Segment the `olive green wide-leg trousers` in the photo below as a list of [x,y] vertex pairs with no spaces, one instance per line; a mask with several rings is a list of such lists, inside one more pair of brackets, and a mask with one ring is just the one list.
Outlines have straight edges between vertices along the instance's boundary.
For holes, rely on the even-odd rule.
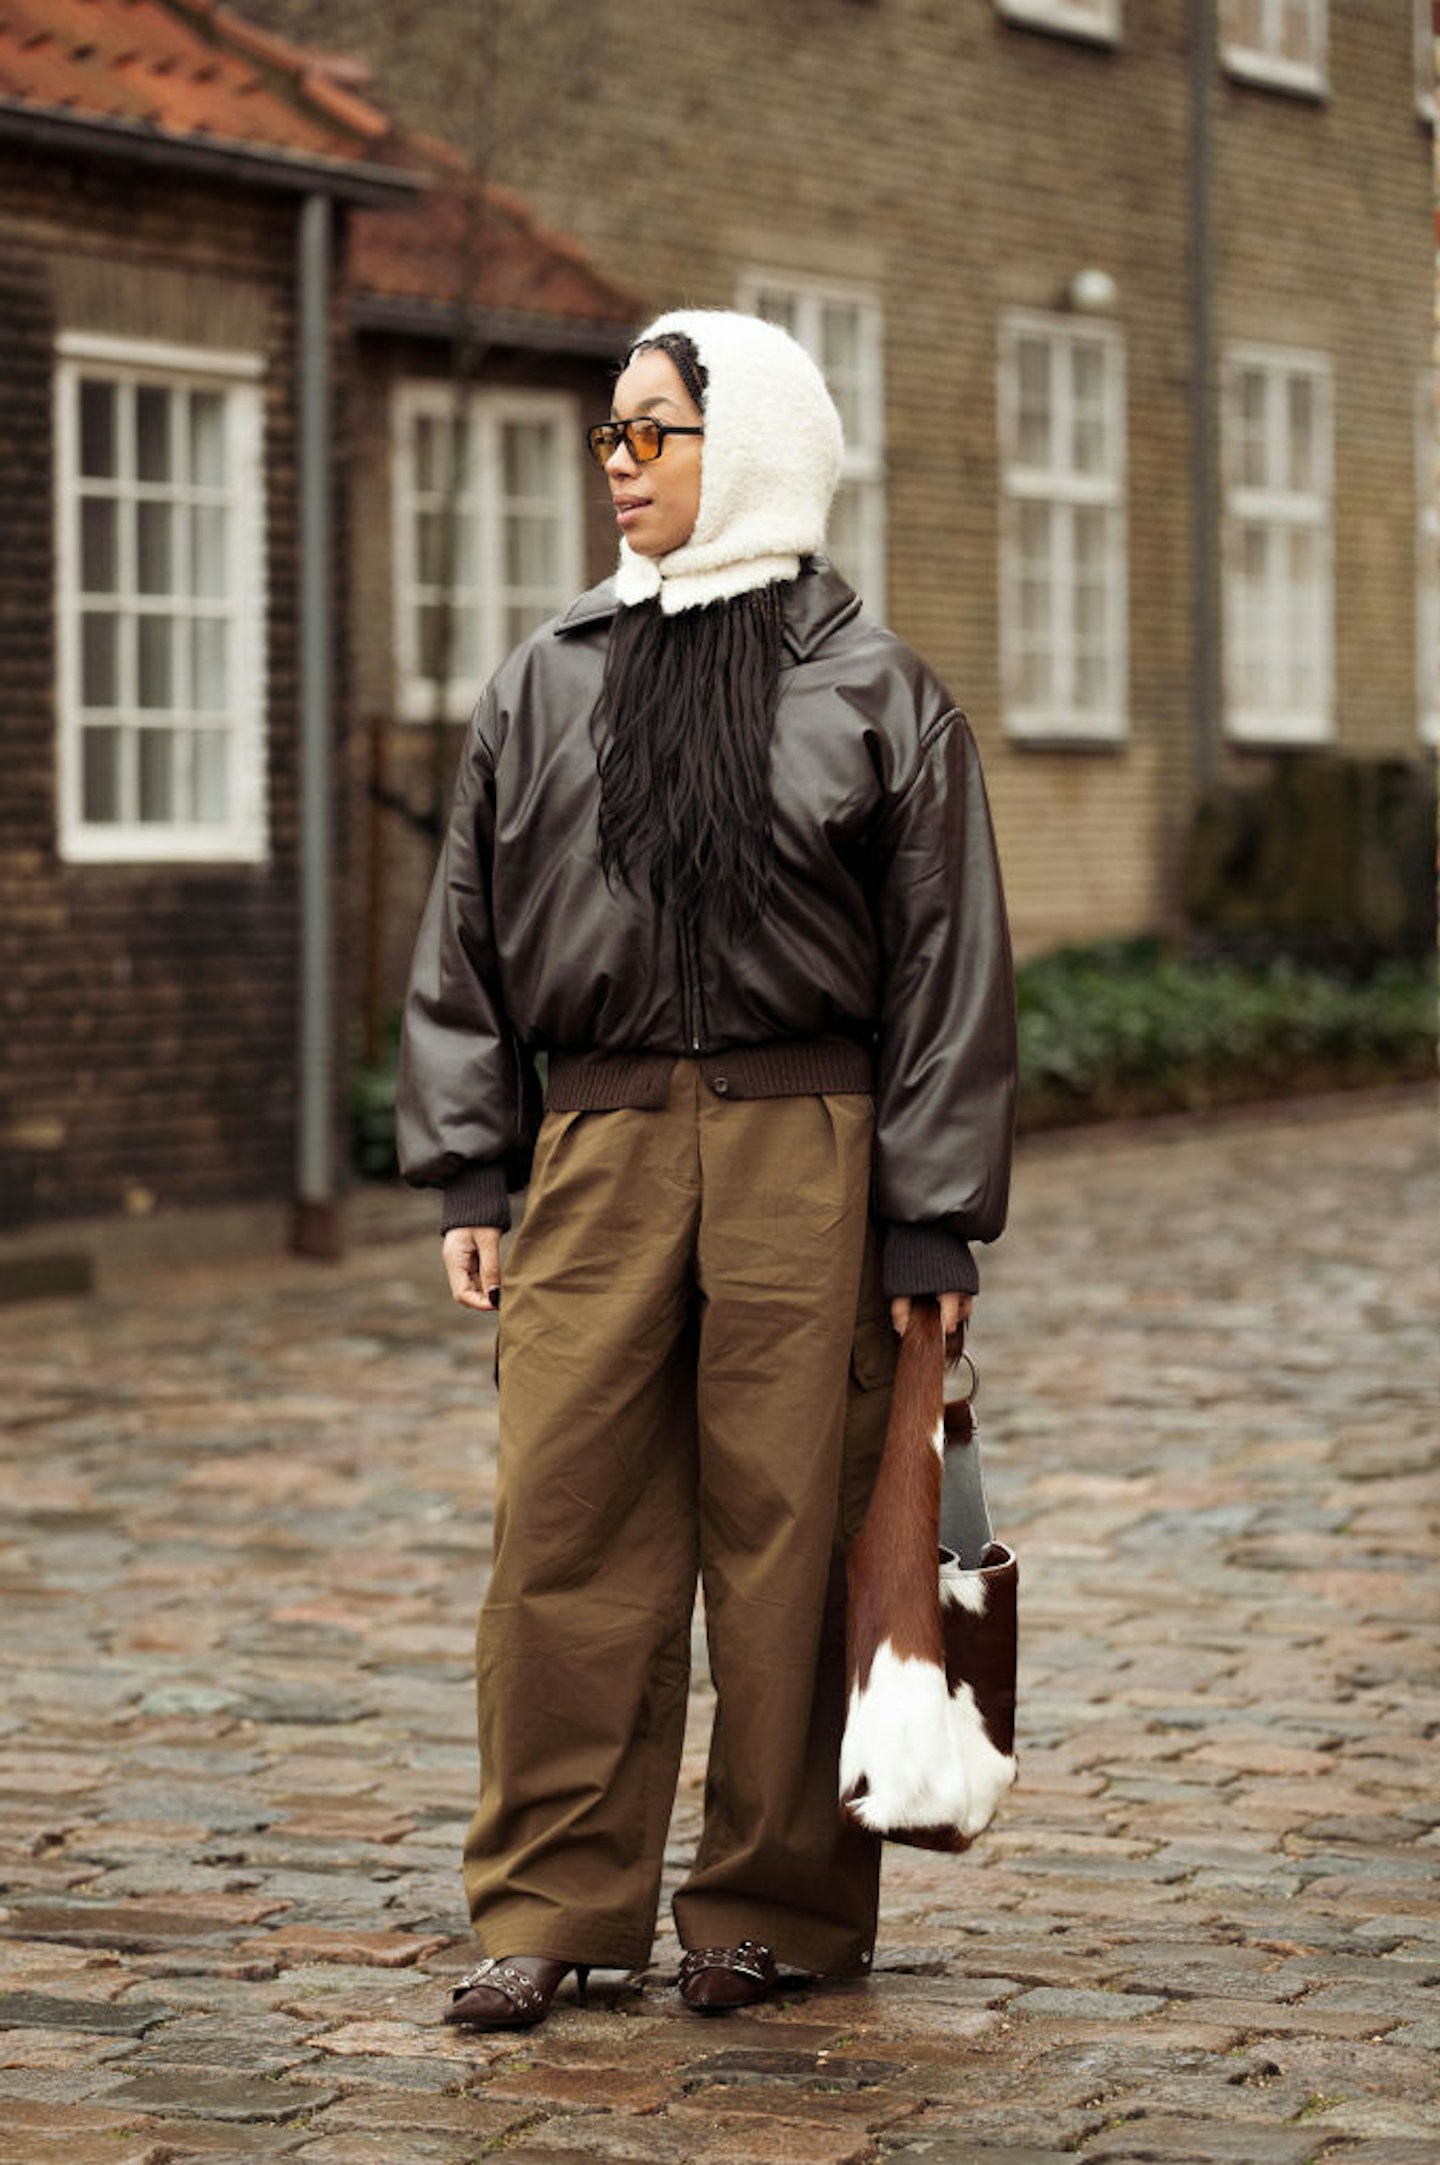
[[697,1569],[701,1575],[716,1702],[700,1849],[673,1906],[685,1946],[762,1940],[788,1965],[837,1975],[865,1969],[874,1940],[880,1846],[844,1825],[837,1807],[837,1761],[844,1714],[842,1548],[862,1519],[882,1440],[893,1353],[867,1220],[873,1111],[866,1095],[738,1101],[715,1094],[694,1062],[680,1061],[662,1110],[548,1114],[541,1130],[526,1213],[505,1270],[500,1355],[500,1448],[494,1567],[476,1635],[481,1794],[464,1852],[469,1908],[484,1950],[627,1967],[648,1963],[684,1732]]

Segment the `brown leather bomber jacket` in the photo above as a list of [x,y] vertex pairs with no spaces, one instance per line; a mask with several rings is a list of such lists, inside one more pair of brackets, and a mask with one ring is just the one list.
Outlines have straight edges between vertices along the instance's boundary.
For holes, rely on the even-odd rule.
[[616,602],[607,582],[512,653],[480,698],[462,754],[449,830],[417,941],[403,1029],[397,1119],[400,1166],[409,1182],[445,1189],[444,1225],[508,1225],[506,1189],[524,1185],[539,1108],[533,1056],[549,1053],[552,1103],[601,1107],[657,1103],[676,1057],[697,1058],[712,1088],[745,1096],[873,1088],[876,1105],[874,1207],[887,1228],[884,1275],[889,1294],[976,1288],[967,1242],[1000,1234],[1008,1201],[1015,1077],[1015,995],[1001,882],[978,757],[968,725],[922,660],[869,616],[831,565],[817,556],[785,590],[786,647],[773,748],[775,875],[769,909],[750,935],[686,945],[645,887],[611,889],[598,866],[596,754],[590,728]]

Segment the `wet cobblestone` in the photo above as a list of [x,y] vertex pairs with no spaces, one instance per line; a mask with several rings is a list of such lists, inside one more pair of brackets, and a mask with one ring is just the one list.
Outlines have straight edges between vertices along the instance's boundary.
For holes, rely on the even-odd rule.
[[[678,2006],[668,1926],[643,1977],[598,1976],[586,2011],[564,1990],[545,2028],[524,2036],[461,2037],[438,2022],[447,1984],[469,1961],[455,1863],[473,1781],[468,1651],[488,1546],[495,1430],[488,1325],[445,1302],[426,1199],[367,1196],[353,1253],[335,1270],[283,1259],[139,1273],[93,1297],[0,1310],[7,1502],[0,1581],[7,1686],[0,1725],[0,2165],[233,2165],[257,2157],[329,2165],[581,2165],[881,2165],[1315,2165],[1440,2165],[1440,1772],[1439,1295],[1436,1122],[1428,1101],[1391,1097],[1032,1143],[1021,1156],[1011,1234],[987,1264],[974,1346],[993,1508],[1022,1557],[1021,1784],[992,1835],[965,1859],[891,1855],[876,1975],[864,1985],[790,1982],[772,2006],[705,2025]],[[706,1703],[698,1688],[671,1848],[673,1877],[697,1826]]]

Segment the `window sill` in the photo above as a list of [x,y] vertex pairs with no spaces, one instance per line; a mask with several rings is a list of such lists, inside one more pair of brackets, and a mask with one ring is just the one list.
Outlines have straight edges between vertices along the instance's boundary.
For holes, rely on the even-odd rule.
[[1222,51],[1223,68],[1232,78],[1249,86],[1291,96],[1315,104],[1329,103],[1330,87],[1323,70],[1282,61],[1247,49],[1226,46]]
[[1333,721],[1323,717],[1287,717],[1259,714],[1237,713],[1226,716],[1224,728],[1225,741],[1235,749],[1271,752],[1292,749],[1323,748],[1335,744],[1336,733]]
[[1027,4],[1027,0],[997,0],[998,11],[1002,18],[1018,27],[1106,49],[1116,49],[1122,40],[1117,7],[1113,19],[1107,22],[1097,21],[1083,13],[1052,8],[1043,4]]
[[1010,713],[1004,717],[1003,729],[1006,739],[1018,749],[1043,752],[1112,752],[1126,750],[1129,742],[1128,722],[1122,717],[1103,721],[1087,716],[1083,721],[1059,719],[1053,714]]
[[76,828],[60,837],[58,848],[63,863],[80,866],[115,867],[127,865],[251,869],[267,864],[269,855],[262,836],[229,828],[217,831],[156,828],[130,829],[93,826]]

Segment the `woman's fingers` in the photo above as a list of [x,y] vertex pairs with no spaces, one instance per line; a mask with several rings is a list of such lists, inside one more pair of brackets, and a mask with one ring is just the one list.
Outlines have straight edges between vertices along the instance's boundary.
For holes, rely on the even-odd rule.
[[496,1228],[453,1228],[442,1237],[442,1258],[452,1298],[459,1304],[486,1313],[498,1310],[500,1303],[500,1233]]
[[[943,1332],[947,1340],[970,1318],[973,1307],[973,1296],[968,1293],[946,1292],[938,1296]],[[890,1301],[890,1314],[893,1328],[898,1335],[903,1336],[912,1312],[912,1300],[905,1296],[896,1296]]]
[[948,1292],[940,1295],[940,1306],[943,1331],[947,1338],[957,1331],[962,1323],[969,1320],[972,1310],[974,1297],[967,1293]]

